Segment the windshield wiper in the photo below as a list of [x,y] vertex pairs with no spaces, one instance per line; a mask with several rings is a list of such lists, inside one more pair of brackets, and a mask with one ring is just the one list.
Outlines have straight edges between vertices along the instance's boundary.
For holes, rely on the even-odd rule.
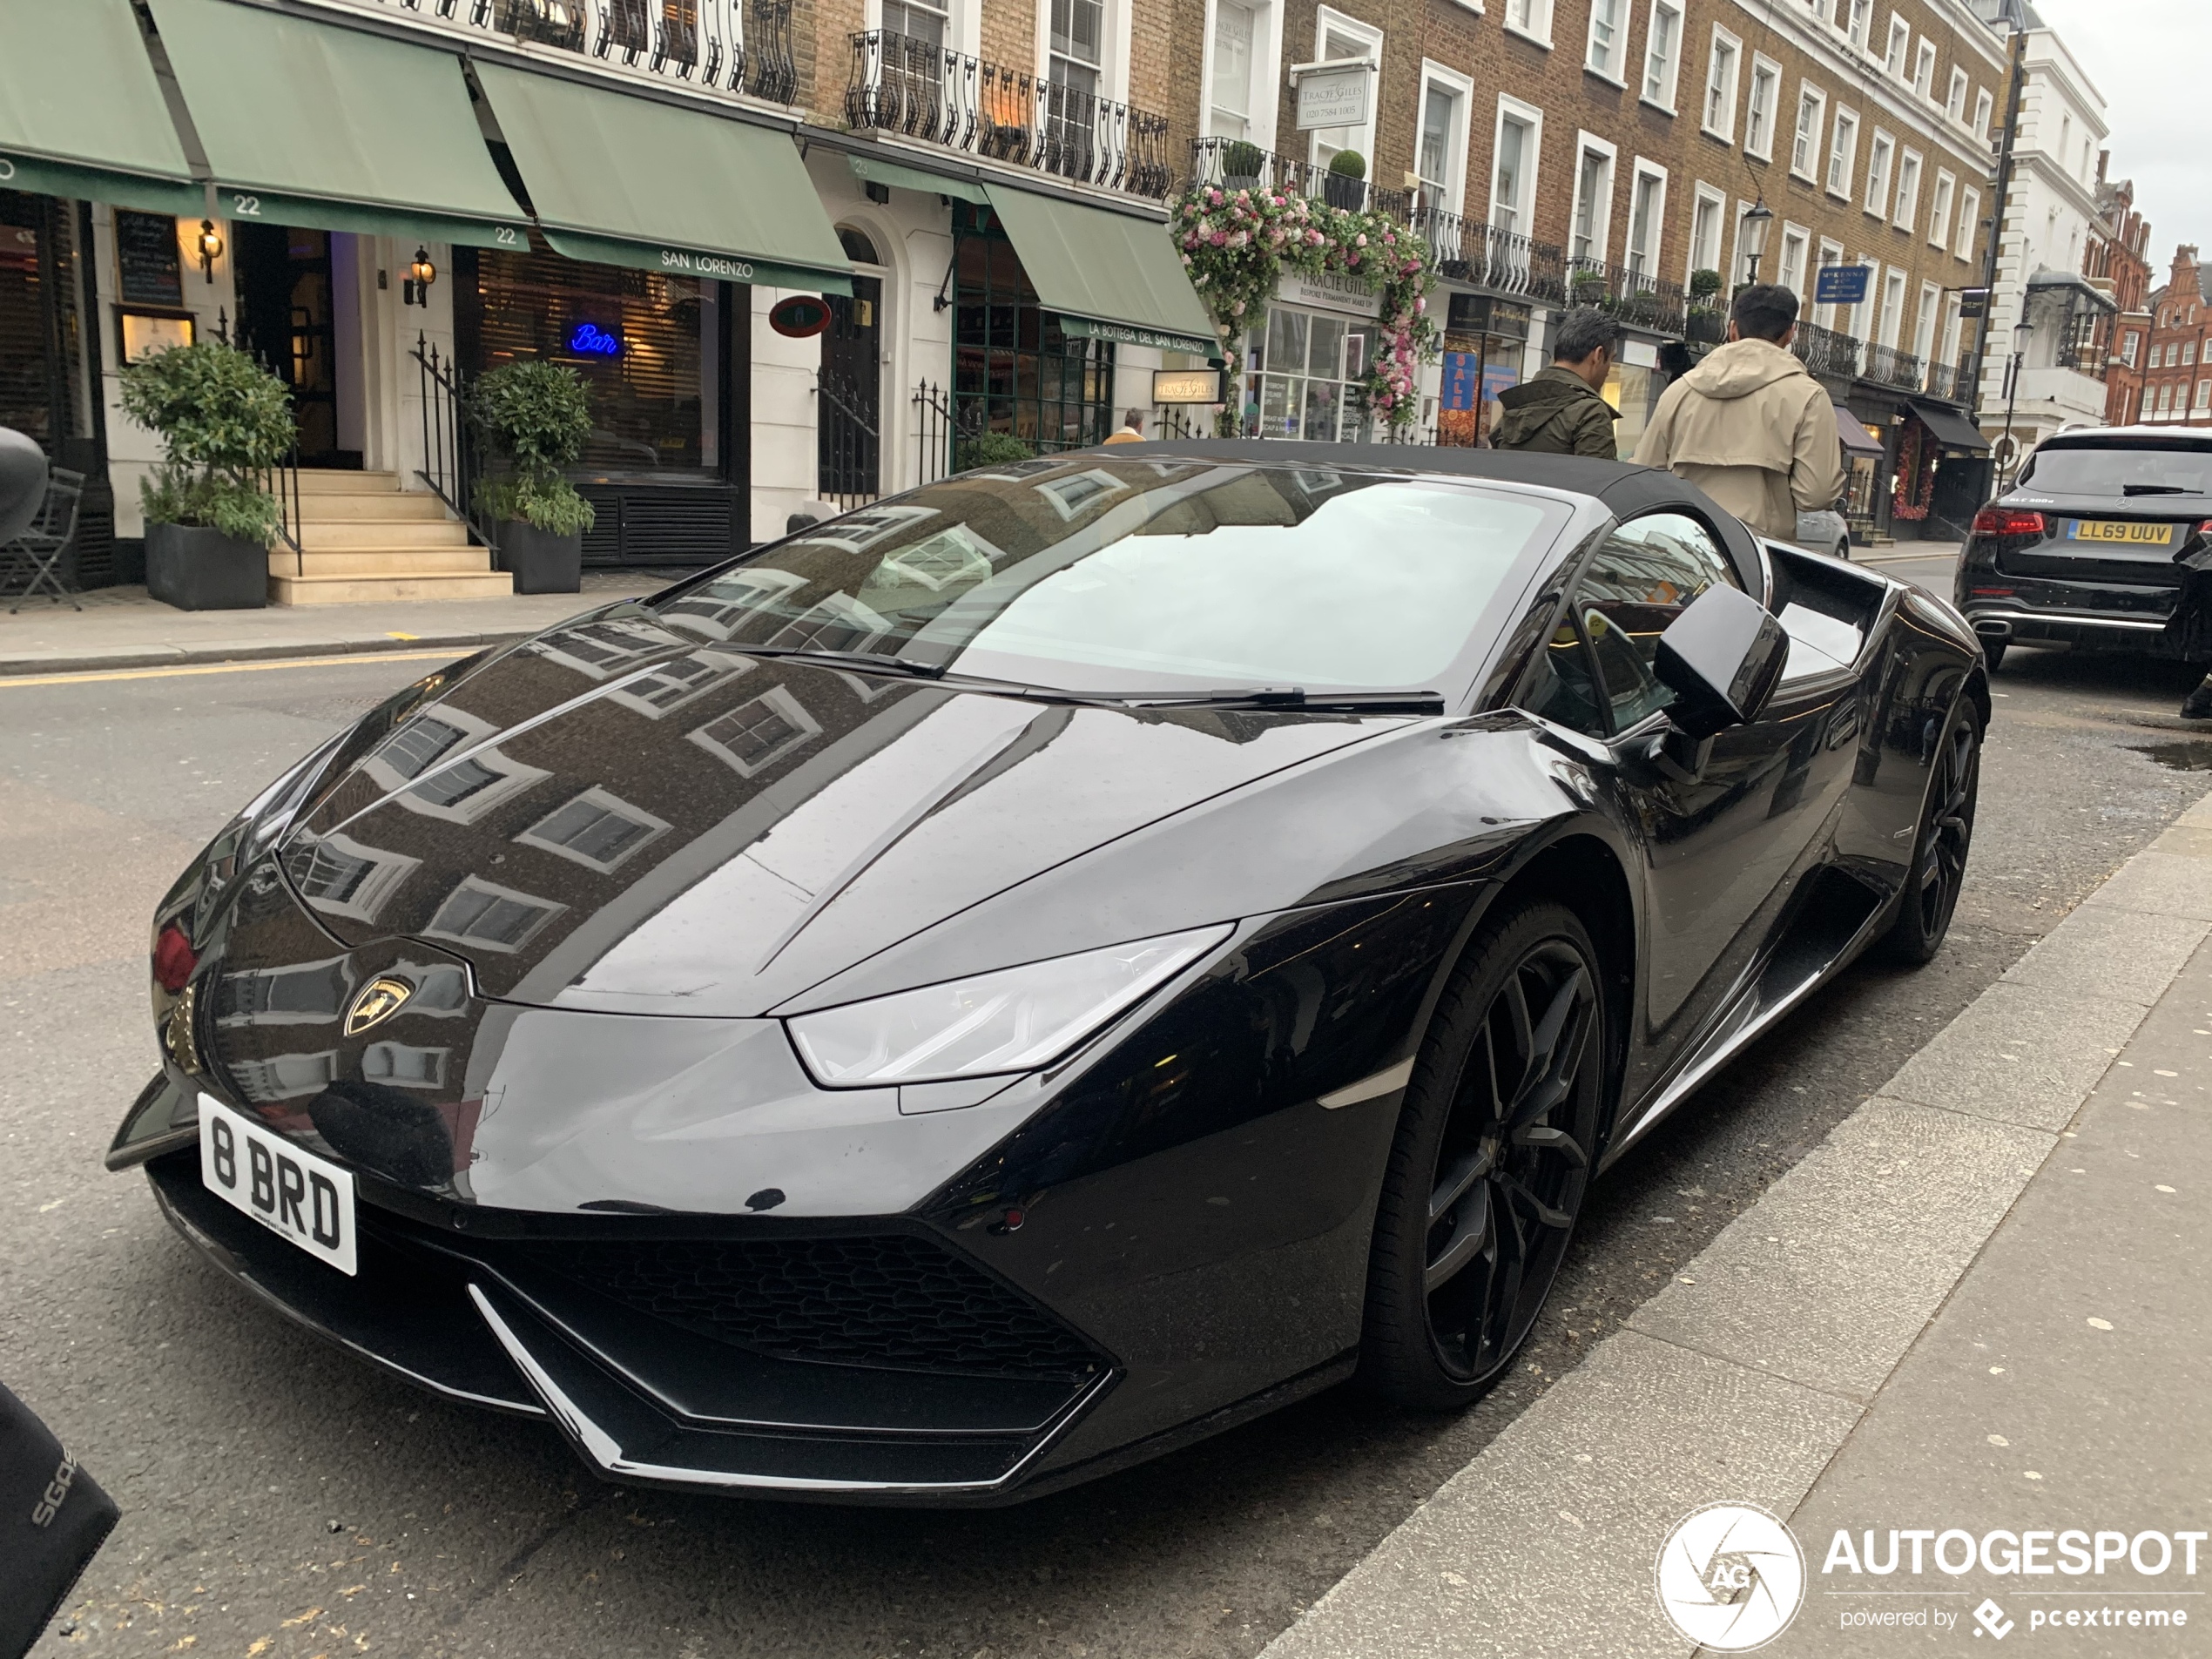
[[831,667],[892,674],[906,678],[937,679],[945,677],[945,665],[915,661],[882,653],[823,650],[807,647],[785,647],[732,643],[728,648],[741,654],[763,658],[794,658]]
[[2124,483],[2122,489],[2124,496],[2134,496],[2149,495],[2172,495],[2201,493],[2186,487],[2151,483]]
[[1398,691],[1336,692],[1311,692],[1301,687],[1220,687],[1183,691],[1145,691],[1112,694],[1114,700],[1155,707],[1213,707],[1441,713],[1445,708],[1442,695],[1432,691]]

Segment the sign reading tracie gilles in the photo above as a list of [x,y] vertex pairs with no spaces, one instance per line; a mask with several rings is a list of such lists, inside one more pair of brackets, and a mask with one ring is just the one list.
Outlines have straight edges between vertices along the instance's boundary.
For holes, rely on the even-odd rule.
[[570,352],[611,357],[619,355],[623,348],[619,336],[590,321],[579,321],[572,329],[568,342]]
[[1869,268],[1864,266],[1823,266],[1817,271],[1814,299],[1817,303],[1860,304],[1865,300],[1869,284]]

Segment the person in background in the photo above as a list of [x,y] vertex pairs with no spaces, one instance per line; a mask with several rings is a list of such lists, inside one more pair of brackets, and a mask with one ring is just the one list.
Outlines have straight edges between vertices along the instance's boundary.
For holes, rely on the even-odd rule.
[[1103,442],[1107,445],[1145,442],[1143,428],[1143,412],[1137,408],[1130,408],[1125,413],[1122,427]]
[[1738,292],[1731,306],[1726,342],[1664,391],[1633,457],[1637,463],[1667,469],[1696,486],[1757,532],[1778,541],[1795,541],[1799,512],[1833,507],[1846,483],[1831,398],[1789,349],[1796,332],[1798,302],[1794,292],[1776,285],[1753,284]]
[[1594,307],[1579,307],[1567,312],[1556,328],[1552,364],[1524,384],[1505,389],[1497,399],[1503,412],[1490,435],[1491,446],[1499,449],[1619,459],[1613,426],[1619,414],[1601,395],[1613,366],[1619,330],[1612,320]]

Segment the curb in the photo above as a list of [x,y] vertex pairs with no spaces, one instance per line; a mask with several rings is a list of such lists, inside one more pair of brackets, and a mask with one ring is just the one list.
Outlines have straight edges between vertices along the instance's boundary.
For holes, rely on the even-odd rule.
[[537,629],[491,633],[437,633],[403,638],[387,637],[328,641],[198,647],[165,647],[158,650],[105,652],[86,655],[0,658],[0,679],[33,676],[243,662],[432,651],[452,649],[462,653],[486,646],[502,644],[529,637]]
[[1449,1480],[1264,1649],[1261,1659],[1567,1659],[1595,1653],[1687,1659],[1693,1650],[1661,1615],[1650,1577],[1656,1541],[1692,1510],[1722,1497],[1794,1515],[2148,1016],[2212,933],[2212,798],[2205,799],[2105,881],[1647,1302]]

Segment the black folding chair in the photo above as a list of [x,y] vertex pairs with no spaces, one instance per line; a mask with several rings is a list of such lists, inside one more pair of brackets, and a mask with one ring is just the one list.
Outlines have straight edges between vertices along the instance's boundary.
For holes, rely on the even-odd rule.
[[0,591],[11,593],[10,614],[17,612],[24,600],[47,592],[57,605],[65,598],[79,611],[83,609],[63,577],[62,562],[74,543],[78,531],[84,474],[56,466],[50,469],[48,488],[39,516],[22,536],[0,546]]

